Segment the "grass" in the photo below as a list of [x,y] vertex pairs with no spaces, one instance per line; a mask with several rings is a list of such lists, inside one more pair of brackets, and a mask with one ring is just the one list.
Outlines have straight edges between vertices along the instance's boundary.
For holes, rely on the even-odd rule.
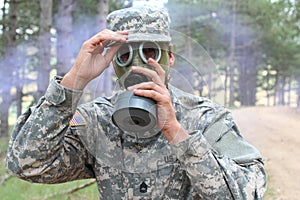
[[96,184],[71,194],[63,194],[63,192],[67,191],[88,181],[87,180],[77,181],[67,183],[51,185],[30,183],[13,177],[8,180],[3,184],[1,185],[0,190],[1,195],[3,200],[16,200],[14,199],[23,200],[36,200],[45,199],[49,200],[66,199],[89,199],[93,200],[94,199],[98,199],[98,195],[97,191]]
[[86,182],[88,180],[76,181],[67,183],[51,185],[41,184],[30,183],[13,177],[13,178],[8,179],[5,183],[0,186],[1,200],[16,200],[14,199],[22,200],[36,200],[45,199],[49,200],[66,199],[89,199],[93,200],[94,199],[98,199],[98,195],[97,191],[96,184],[93,185],[81,190],[71,194],[62,194],[65,192]]
[[[60,184],[55,184],[51,185],[47,184],[40,184],[30,183],[19,179],[15,177],[10,177],[1,184],[0,182],[0,199],[3,200],[44,200],[42,199],[49,200],[70,200],[68,199],[76,200],[87,199],[91,200],[98,199],[98,192],[96,184],[94,184],[71,194],[63,194],[63,193],[72,189],[78,186],[91,181],[92,180],[83,180]],[[0,180],[8,173],[5,167],[5,153],[7,148],[8,142],[8,138],[0,138]]]
[[276,199],[276,195],[275,190],[273,187],[271,187],[269,183],[272,181],[272,177],[269,175],[268,174],[268,169],[266,169],[267,173],[267,188],[266,192],[264,196],[264,200],[271,200]]

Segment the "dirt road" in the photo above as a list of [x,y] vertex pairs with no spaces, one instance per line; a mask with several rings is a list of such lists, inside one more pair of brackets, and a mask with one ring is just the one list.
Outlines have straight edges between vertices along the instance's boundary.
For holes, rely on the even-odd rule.
[[296,200],[300,199],[300,109],[284,107],[251,107],[249,108],[244,108],[236,110],[232,110],[234,116],[242,132],[246,139],[260,150],[266,162],[266,167],[268,175],[268,184],[269,192],[264,199],[271,200]]

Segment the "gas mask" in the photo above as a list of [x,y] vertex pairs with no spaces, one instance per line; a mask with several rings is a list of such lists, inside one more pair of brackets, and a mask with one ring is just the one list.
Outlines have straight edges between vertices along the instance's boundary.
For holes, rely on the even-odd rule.
[[169,57],[168,52],[169,44],[167,43],[147,42],[136,42],[126,43],[122,45],[116,54],[113,60],[114,69],[118,78],[118,82],[120,86],[124,91],[118,95],[112,117],[113,123],[122,130],[130,133],[134,133],[137,137],[145,138],[153,136],[153,134],[157,133],[156,126],[157,121],[156,110],[156,102],[152,99],[134,95],[132,91],[127,90],[128,87],[139,83],[151,81],[150,78],[138,73],[133,73],[131,70],[131,66],[136,66],[145,67],[154,70],[148,63],[148,59],[152,58],[159,63],[166,72],[166,77],[169,73]]

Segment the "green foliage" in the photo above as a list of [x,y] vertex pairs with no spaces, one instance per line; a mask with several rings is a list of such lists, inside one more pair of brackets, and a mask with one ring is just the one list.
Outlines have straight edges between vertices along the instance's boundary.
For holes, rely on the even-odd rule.
[[112,11],[120,9],[124,7],[124,1],[120,0],[112,0],[108,1],[109,3],[109,12],[113,12]]
[[[79,17],[84,14],[84,15],[91,16],[96,16],[98,11],[97,9],[98,3],[99,5],[99,0],[80,0],[76,1],[76,6],[74,10],[74,17],[75,19]],[[123,7],[123,1],[115,0],[110,0],[109,2],[108,0],[109,6],[109,12],[119,9]]]
[[[38,0],[34,0],[32,1],[22,1],[18,2],[18,7],[16,19],[17,21],[16,33],[17,43],[19,43],[22,41],[27,40],[32,36],[36,35],[38,33],[39,17],[39,2]],[[1,24],[6,27],[10,27],[9,20],[9,14],[8,13],[5,15],[1,14],[3,18],[1,18]],[[1,38],[1,40],[6,40],[5,38]]]
[[264,49],[266,54],[267,54],[266,58],[268,58],[268,62],[282,74],[286,76],[287,75],[291,75],[290,70],[299,65],[294,61],[296,61],[294,56],[298,54],[297,53],[300,45],[295,42],[297,37],[300,37],[297,34],[297,29],[295,26],[294,20],[295,16],[290,12],[292,5],[287,1],[278,1],[273,3],[271,9],[276,12],[272,12],[272,17],[270,20],[271,26],[268,26],[269,30],[265,30],[265,44],[264,42],[265,47]]
[[77,1],[76,2],[76,6],[75,10],[74,15],[75,18],[83,14],[91,16],[95,16],[97,13],[97,6],[99,1],[95,0],[79,0]]
[[[200,0],[189,1],[183,0],[169,2],[172,11],[170,15],[180,16],[175,19],[175,28],[182,32],[187,34],[203,46],[217,63],[221,69],[226,70],[226,66],[231,65],[238,69],[235,78],[236,82],[230,82],[229,84],[234,84],[235,91],[235,96],[242,96],[246,93],[255,90],[276,90],[277,81],[286,77],[291,77],[295,79],[300,76],[299,71],[300,62],[299,58],[300,40],[300,29],[299,22],[300,14],[299,1],[294,1],[280,0],[276,1],[264,0],[239,0],[225,1],[216,0],[212,1]],[[269,65],[272,70],[277,71],[277,76],[270,76],[267,83],[263,72]],[[256,88],[249,88],[253,81],[257,81]],[[177,13],[176,10],[188,10],[188,12]],[[233,60],[227,62],[229,55],[233,55]],[[249,79],[248,83],[245,79]],[[241,103],[244,104],[240,98]],[[273,94],[277,93],[273,91]]]
[[19,12],[18,19],[18,31],[20,39],[25,39],[31,36],[32,35],[36,35],[38,31],[39,17],[39,2],[38,0],[34,0],[32,1],[21,1],[19,5],[19,9],[18,14]]

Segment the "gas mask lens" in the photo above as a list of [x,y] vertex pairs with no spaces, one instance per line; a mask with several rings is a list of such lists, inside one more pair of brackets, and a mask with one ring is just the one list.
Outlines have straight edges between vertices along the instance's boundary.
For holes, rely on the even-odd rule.
[[157,43],[153,42],[143,42],[139,47],[139,55],[145,64],[146,63],[147,63],[149,58],[151,58],[155,60],[157,63],[160,60],[161,56],[161,49],[159,45]]
[[[154,42],[142,42],[144,43],[139,43],[138,50],[138,52],[139,56],[144,63],[147,63],[149,58],[150,58],[154,59],[158,63],[161,57],[161,49],[158,43]],[[115,60],[117,64],[121,67],[125,67],[130,66],[133,60],[134,49],[135,43],[131,43],[130,45],[129,43],[121,46],[118,52],[117,52]]]
[[126,45],[122,45],[118,51],[116,57],[116,62],[119,66],[123,67],[130,66],[128,65],[132,62],[133,56],[133,49],[131,45],[129,44],[124,44]]

